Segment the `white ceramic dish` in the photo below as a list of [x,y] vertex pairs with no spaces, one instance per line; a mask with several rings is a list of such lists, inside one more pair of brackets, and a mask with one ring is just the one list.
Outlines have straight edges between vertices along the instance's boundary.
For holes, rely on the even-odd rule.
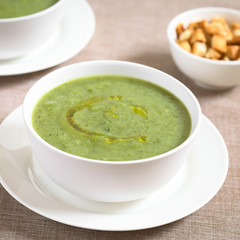
[[176,27],[179,23],[183,23],[184,26],[187,26],[190,22],[199,21],[204,19],[209,20],[215,16],[221,16],[225,18],[229,23],[236,22],[240,22],[240,11],[232,9],[225,8],[211,7],[207,7],[201,8],[194,9],[181,13],[172,19],[168,26],[167,31],[167,35],[169,43],[172,56],[174,61],[180,70],[190,78],[194,80],[196,84],[200,85],[202,87],[214,90],[226,89],[240,84],[240,61],[223,61],[211,60],[201,57],[192,54],[182,49],[176,42]]
[[[199,130],[201,119],[201,108],[196,98],[190,90],[180,82],[169,75],[158,70],[144,65],[125,61],[103,60],[101,61],[95,61],[83,62],[63,67],[52,72],[43,77],[31,87],[25,97],[23,105],[23,114],[33,151],[41,166],[50,179],[67,191],[92,200],[107,202],[119,202],[135,200],[145,197],[170,181],[178,171],[186,159],[186,155]],[[55,87],[70,80],[88,76],[101,75],[106,75],[104,74],[129,76],[130,77],[139,78],[162,87],[169,91],[181,100],[185,105],[189,112],[192,121],[190,134],[185,141],[173,149],[162,154],[144,159],[124,161],[103,161],[86,158],[67,153],[54,147],[45,141],[37,134],[32,125],[32,112],[39,99],[46,93]]]
[[88,3],[84,0],[67,0],[67,3],[65,7],[65,15],[61,23],[59,28],[44,45],[26,55],[22,57],[10,60],[0,60],[0,76],[5,76],[21,74],[33,72],[49,68],[64,62],[68,60],[74,56],[82,50],[88,43],[92,37],[95,29],[95,18],[92,9]]
[[22,106],[15,110],[4,120],[0,126],[0,178],[2,186],[18,201],[25,206],[35,212],[52,220],[73,226],[99,230],[121,231],[145,229],[162,225],[178,220],[196,211],[203,206],[214,197],[221,187],[226,177],[228,169],[228,152],[222,136],[213,124],[204,115],[199,134],[191,150],[187,160],[180,171],[170,183],[154,194],[144,199],[127,203],[101,203],[88,201],[64,191],[53,183],[44,173],[36,162],[32,157],[32,151],[26,133],[22,117]]
[[50,7],[46,9],[36,13],[24,16],[12,18],[0,18],[0,59],[11,59],[22,56],[37,48],[47,41],[49,38],[56,30],[58,28],[64,14],[65,2],[68,2],[65,0],[59,0],[54,4]]

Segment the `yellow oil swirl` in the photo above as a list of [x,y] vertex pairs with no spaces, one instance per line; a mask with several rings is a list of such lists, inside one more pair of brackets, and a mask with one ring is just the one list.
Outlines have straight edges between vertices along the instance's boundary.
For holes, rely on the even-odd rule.
[[74,115],[75,113],[80,111],[85,108],[90,107],[99,102],[105,99],[102,97],[94,97],[80,103],[74,107],[67,110],[66,115],[66,117],[70,125],[77,130],[84,133],[88,135],[95,135],[99,136],[103,135],[96,132],[90,131],[86,129],[83,128],[76,123],[74,119]]
[[140,142],[146,142],[147,141],[147,137],[145,136],[139,136],[138,139]]
[[[100,97],[94,97],[87,100],[78,104],[72,108],[68,109],[66,113],[66,116],[67,120],[72,127],[81,132],[87,135],[103,136],[105,139],[107,143],[113,143],[117,141],[124,142],[126,141],[137,140],[143,143],[147,141],[148,139],[147,137],[142,135],[140,136],[136,136],[125,138],[117,138],[113,136],[107,135],[93,131],[88,130],[82,127],[74,121],[74,114],[84,109],[92,106],[106,99],[107,98],[103,97],[99,96]],[[147,112],[143,107],[139,106],[130,106],[132,109],[134,113],[139,114],[144,117],[147,118]],[[121,100],[124,98],[121,96],[109,96],[108,99],[111,100]],[[115,118],[119,116],[113,112],[112,116]],[[116,107],[113,109],[115,110],[118,108]]]
[[147,118],[147,112],[143,107],[139,106],[131,106],[132,109],[134,113],[139,114],[144,117]]

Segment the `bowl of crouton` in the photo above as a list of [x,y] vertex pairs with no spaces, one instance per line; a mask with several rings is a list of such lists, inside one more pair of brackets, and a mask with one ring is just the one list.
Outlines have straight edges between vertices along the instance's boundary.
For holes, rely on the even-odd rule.
[[171,20],[167,28],[167,35],[172,56],[175,63],[181,71],[198,85],[205,88],[213,90],[218,90],[230,88],[240,84],[240,11],[234,9],[215,7],[206,7],[189,10],[178,15]]

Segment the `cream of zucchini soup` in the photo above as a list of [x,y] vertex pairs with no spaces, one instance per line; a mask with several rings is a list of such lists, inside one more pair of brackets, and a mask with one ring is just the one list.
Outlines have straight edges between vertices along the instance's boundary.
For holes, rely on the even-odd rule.
[[40,98],[35,107],[32,116],[32,123],[35,130],[43,139],[51,145],[61,150],[71,154],[87,158],[110,161],[123,161],[136,160],[155,156],[166,152],[176,147],[186,140],[190,134],[191,130],[191,118],[189,113],[185,106],[178,98],[168,91],[154,84],[133,77],[113,75],[97,75],[71,80],[52,89]]

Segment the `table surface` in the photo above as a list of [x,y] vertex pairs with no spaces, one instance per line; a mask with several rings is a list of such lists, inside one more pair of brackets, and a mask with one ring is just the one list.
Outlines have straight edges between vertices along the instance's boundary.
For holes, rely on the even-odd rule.
[[177,78],[193,91],[200,103],[204,114],[215,124],[225,140],[229,153],[230,160],[228,173],[225,183],[214,198],[199,210],[184,218],[173,223],[145,230],[123,232],[97,231],[69,226],[50,220],[31,211],[19,203],[8,194],[2,186],[0,186],[0,239],[35,239],[84,239],[88,240],[101,239],[139,239],[189,239],[204,239],[231,240],[240,239],[240,119],[240,86],[224,91],[211,91],[200,88],[178,70],[171,58],[166,36],[166,28],[168,23],[176,14],[192,8],[210,6],[217,6],[233,8],[240,10],[239,1],[231,0],[198,0],[194,1],[186,0],[179,1],[159,0],[88,0],[94,11],[96,18],[96,29],[93,37],[85,49],[71,59],[55,67],[37,72],[21,75],[0,77],[0,122],[17,107],[22,104],[24,96],[28,90],[36,81],[49,72],[66,65],[83,61],[102,59],[114,59],[131,61],[141,63],[161,70]]

